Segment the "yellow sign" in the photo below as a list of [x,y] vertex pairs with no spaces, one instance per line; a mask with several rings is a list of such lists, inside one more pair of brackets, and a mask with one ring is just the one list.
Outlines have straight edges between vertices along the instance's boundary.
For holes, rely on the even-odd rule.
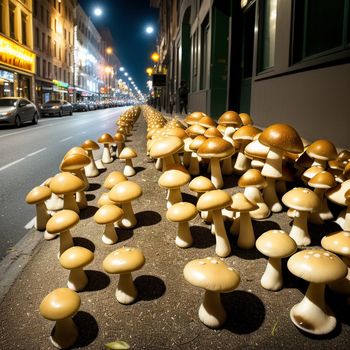
[[0,36],[0,63],[29,72],[35,73],[35,54],[28,50],[18,45],[2,36]]

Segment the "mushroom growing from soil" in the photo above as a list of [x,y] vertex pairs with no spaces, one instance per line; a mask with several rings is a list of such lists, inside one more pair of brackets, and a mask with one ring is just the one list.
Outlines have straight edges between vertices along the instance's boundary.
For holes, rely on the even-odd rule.
[[269,230],[261,235],[256,241],[256,248],[263,254],[269,258],[267,264],[265,271],[261,279],[261,283],[262,287],[268,290],[275,291],[280,290],[283,285],[283,278],[281,264],[281,258],[285,258],[288,257],[296,252],[297,248],[295,241],[285,232],[281,230]]
[[178,229],[175,241],[176,245],[181,248],[187,248],[193,245],[193,239],[191,234],[189,225],[189,221],[193,220],[197,215],[197,209],[193,204],[185,202],[179,202],[170,207],[166,213],[166,217],[169,221],[178,223]]
[[88,152],[88,157],[90,158],[91,162],[85,168],[85,173],[87,177],[94,177],[99,175],[99,171],[96,165],[93,154],[93,150],[98,150],[99,148],[98,144],[95,141],[91,140],[86,140],[81,146],[82,148]]
[[330,308],[326,305],[324,296],[325,284],[345,277],[347,273],[347,268],[343,261],[333,253],[320,249],[305,249],[295,254],[289,258],[287,265],[290,272],[306,281],[311,282],[302,301],[298,304],[294,305],[290,312],[290,316],[294,325],[306,332],[320,335],[330,333],[336,326],[336,319]]
[[50,337],[51,342],[56,348],[63,349],[69,348],[74,344],[78,337],[78,329],[72,318],[78,311],[80,306],[81,301],[79,295],[75,292],[67,288],[58,288],[47,295],[42,301],[39,309],[42,316],[47,319],[56,322]]
[[124,147],[120,154],[119,155],[119,159],[121,160],[125,160],[125,164],[123,172],[124,175],[128,177],[134,176],[136,173],[135,168],[134,170],[132,159],[137,157],[137,154],[135,150],[129,147]]
[[113,161],[113,158],[111,157],[110,148],[110,144],[114,143],[115,142],[113,137],[109,134],[108,133],[104,133],[98,140],[98,142],[103,144],[103,152],[101,160],[103,161],[101,162],[106,164],[114,162]]
[[118,241],[118,237],[114,227],[114,223],[122,219],[124,213],[122,209],[115,205],[107,204],[101,207],[94,215],[94,219],[96,223],[102,225],[106,225],[102,237],[102,241],[106,244],[112,245]]
[[207,326],[211,328],[218,328],[223,325],[227,317],[226,312],[221,302],[221,297],[220,293],[227,293],[236,289],[240,282],[240,277],[239,273],[220,259],[215,257],[208,257],[206,258],[193,260],[186,264],[183,272],[185,280],[194,286],[202,288],[205,290],[204,299],[199,309],[199,319]]
[[200,197],[197,203],[197,209],[200,211],[207,211],[211,213],[213,219],[213,223],[212,232],[215,233],[216,241],[216,246],[215,251],[218,256],[223,257],[227,257],[231,251],[231,247],[229,242],[227,236],[222,215],[221,210],[228,207],[232,204],[232,200],[230,196],[225,192],[221,190],[213,190],[205,193]]
[[68,249],[60,256],[59,260],[62,267],[66,269],[70,270],[69,276],[67,284],[68,288],[75,291],[81,291],[85,288],[88,283],[88,279],[86,274],[83,268],[92,262],[94,258],[94,254],[89,250],[83,247],[75,246]]
[[145,262],[145,258],[141,250],[137,248],[127,247],[122,247],[109,254],[103,261],[103,268],[107,273],[120,275],[118,285],[115,294],[116,298],[120,304],[131,304],[136,300],[137,296],[137,290],[134,284],[131,273],[134,271],[138,270],[143,266]]

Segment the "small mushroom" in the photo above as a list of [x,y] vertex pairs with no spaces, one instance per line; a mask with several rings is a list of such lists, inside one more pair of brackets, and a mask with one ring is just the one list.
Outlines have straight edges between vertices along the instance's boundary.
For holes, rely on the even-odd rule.
[[285,258],[288,257],[296,252],[297,248],[295,241],[285,232],[281,230],[269,230],[261,235],[256,241],[256,248],[263,254],[269,258],[267,264],[265,271],[261,279],[261,283],[262,287],[268,290],[275,291],[280,290],[283,285],[283,278],[281,264],[281,258]]
[[194,176],[198,176],[200,173],[200,168],[199,164],[200,158],[197,154],[198,149],[207,139],[206,137],[202,135],[197,135],[193,140],[189,146],[190,152],[191,150],[191,155],[190,162],[188,170],[191,175]]
[[118,205],[115,202],[109,199],[109,195],[108,192],[103,192],[97,202],[98,208],[100,208],[105,205]]
[[197,209],[193,204],[185,202],[180,202],[175,204],[169,208],[166,214],[166,218],[170,221],[178,223],[178,230],[177,235],[175,241],[176,245],[181,248],[187,248],[193,245],[193,239],[190,232],[189,221],[193,219],[197,216]]
[[117,157],[119,157],[119,155],[125,146],[125,137],[123,133],[118,132],[114,135],[114,139],[117,144]]
[[320,249],[305,249],[291,256],[288,261],[287,266],[291,273],[311,283],[310,284],[302,301],[298,304],[294,305],[290,312],[291,319],[295,326],[308,333],[320,335],[330,333],[336,326],[336,319],[330,308],[326,305],[324,297],[325,284],[345,277],[347,273],[347,268],[343,261],[333,253]]
[[81,146],[82,148],[88,152],[88,157],[90,158],[91,162],[83,169],[85,169],[85,173],[87,177],[94,177],[99,175],[99,171],[96,165],[93,154],[93,150],[98,150],[99,148],[98,144],[95,141],[91,140],[86,140]]
[[114,143],[114,139],[110,134],[106,133],[104,133],[98,140],[98,142],[103,144],[103,152],[101,160],[102,160],[102,163],[106,164],[111,163],[113,162],[113,158],[111,157],[110,148],[110,144]]
[[69,276],[67,284],[68,288],[75,291],[82,291],[86,286],[88,282],[87,276],[83,268],[92,262],[94,258],[94,254],[89,250],[83,247],[75,246],[68,249],[61,255],[59,260],[62,267],[66,269],[70,270]]
[[185,280],[194,286],[202,288],[205,290],[204,299],[199,309],[199,319],[207,326],[211,328],[218,328],[223,325],[227,317],[226,312],[221,302],[221,297],[220,293],[227,293],[233,291],[240,284],[240,276],[238,272],[231,267],[230,267],[221,259],[213,257],[206,257],[208,258],[194,260],[187,263],[183,271]]
[[112,171],[106,178],[103,184],[103,187],[109,190],[110,190],[117,184],[123,181],[127,181],[127,177],[122,173],[118,171]]
[[137,295],[137,290],[134,284],[131,273],[134,271],[138,270],[143,266],[145,262],[145,258],[141,250],[137,248],[127,247],[122,247],[109,254],[103,261],[103,268],[107,273],[114,274],[120,274],[119,281],[115,294],[116,298],[120,304],[129,304],[133,303],[136,299]]
[[41,302],[39,310],[42,316],[47,319],[56,322],[50,337],[51,342],[56,348],[63,349],[69,348],[74,344],[78,337],[78,329],[72,318],[76,314],[79,309],[81,301],[79,295],[75,292],[67,288],[58,288],[47,295]]
[[106,244],[110,244],[108,245],[114,244],[118,241],[118,237],[114,227],[114,223],[122,219],[124,213],[122,209],[115,205],[107,204],[101,207],[94,215],[94,219],[96,223],[101,225],[105,225],[105,229],[102,236],[102,241]]
[[338,157],[337,152],[335,147],[333,143],[328,140],[322,139],[315,141],[308,146],[306,150],[307,155],[314,160],[312,166],[319,166],[326,170],[327,167],[327,162],[331,160],[334,160]]
[[132,159],[137,157],[137,154],[135,150],[129,147],[124,147],[120,154],[119,155],[119,159],[121,160],[125,160],[125,164],[123,172],[124,175],[128,177],[134,176],[136,173],[136,172],[133,166]]

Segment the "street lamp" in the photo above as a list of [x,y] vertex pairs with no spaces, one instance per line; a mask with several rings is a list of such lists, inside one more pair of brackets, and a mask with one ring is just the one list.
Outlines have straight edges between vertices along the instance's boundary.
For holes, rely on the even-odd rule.
[[107,47],[106,50],[107,55],[111,55],[113,52],[113,51],[112,47]]
[[120,67],[119,69],[121,72],[125,71],[125,68],[124,67]]
[[146,27],[145,30],[147,34],[151,34],[154,33],[154,28],[153,27],[149,25],[149,26]]
[[101,16],[103,12],[101,8],[97,7],[93,10],[94,15],[98,17],[99,17]]

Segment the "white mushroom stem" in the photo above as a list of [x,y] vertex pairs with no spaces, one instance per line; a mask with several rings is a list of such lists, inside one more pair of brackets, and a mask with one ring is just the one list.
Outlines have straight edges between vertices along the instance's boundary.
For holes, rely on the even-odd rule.
[[191,154],[189,166],[188,170],[191,175],[196,176],[200,174],[200,171],[198,157],[196,153],[194,152],[191,153]]
[[83,268],[78,268],[76,269],[72,269],[70,272],[67,284],[67,287],[72,290],[77,291],[81,291],[85,288],[88,283],[88,279],[86,274]]
[[58,234],[54,234],[48,233],[46,230],[44,233],[44,239],[47,240],[51,240],[57,237]]
[[171,167],[174,163],[175,165],[174,157],[171,155],[169,155],[163,158],[163,172],[169,169],[169,167]]
[[102,156],[101,161],[102,159],[102,162],[106,164],[111,163],[113,162],[113,158],[111,156],[109,144],[104,144]]
[[121,228],[125,228],[127,229],[135,227],[137,223],[137,220],[134,213],[131,202],[127,202],[129,203],[122,203],[121,206],[124,212],[124,217],[118,222],[118,226]]
[[93,152],[92,150],[88,150],[88,157],[89,157],[91,161],[88,165],[84,167],[86,176],[89,177],[94,177],[99,175],[99,170],[98,170],[94,159]]
[[74,175],[80,178],[84,183],[84,190],[87,190],[89,187],[89,183],[87,178],[85,172],[84,168],[76,170],[73,172],[73,176]]
[[167,200],[167,209],[168,209],[173,205],[179,202],[182,202],[182,194],[180,188],[176,188],[172,189],[168,189]]
[[45,206],[45,202],[41,202],[36,204],[36,213],[35,228],[40,231],[45,231],[47,222],[51,217],[49,213],[48,215],[46,204]]
[[329,288],[335,292],[338,293],[345,295],[350,295],[350,258],[344,257],[343,255],[342,259],[345,264],[346,264],[348,269],[347,276],[339,280],[329,283],[328,284]]
[[190,230],[189,223],[187,222],[179,222],[178,226],[178,230],[177,235],[175,241],[176,245],[181,248],[187,248],[193,245],[193,239]]
[[311,239],[308,232],[307,220],[308,216],[308,212],[304,211],[300,211],[296,210],[294,215],[294,219],[292,228],[290,232],[290,237],[294,239],[294,240],[298,246],[306,246],[310,244],[311,243]]
[[84,191],[81,191],[76,193],[76,202],[79,208],[80,209],[84,209],[88,207],[87,199]]
[[222,210],[212,210],[213,224],[213,231],[215,232],[216,242],[216,246],[215,251],[218,256],[223,257],[227,257],[230,253],[231,251],[231,247],[229,242],[227,236],[221,211]]
[[130,304],[134,302],[137,296],[137,290],[134,284],[133,279],[131,273],[123,273],[125,274],[120,274],[120,276],[118,284],[115,295],[119,303],[124,304]]
[[250,167],[251,159],[247,158],[244,153],[244,150],[247,145],[248,144],[252,141],[249,140],[244,140],[240,141],[240,147],[239,151],[237,155],[236,161],[234,166],[234,170],[238,173],[243,173],[249,169]]
[[250,215],[252,218],[257,220],[267,218],[270,214],[270,210],[266,203],[265,203],[261,193],[259,189],[255,187],[251,186],[249,186],[244,189],[244,194],[247,199],[258,206],[258,209],[251,211],[250,210]]
[[280,178],[282,177],[282,163],[283,151],[277,148],[271,147],[270,147],[264,166],[261,172],[262,175],[267,177]]
[[71,317],[65,319],[56,321],[55,326],[51,335],[50,339],[53,345],[57,348],[61,349],[65,349],[70,347],[74,344],[78,337],[78,329]]
[[239,235],[237,243],[237,246],[242,249],[250,249],[254,248],[255,244],[255,237],[251,219],[249,212],[240,212],[240,224]]
[[211,173],[211,181],[217,190],[223,188],[223,184],[224,185],[222,176],[220,164],[220,160],[217,158],[212,158],[210,159]]
[[312,168],[314,166],[319,166],[323,168],[324,169],[326,169],[328,166],[328,162],[327,160],[315,159],[314,158],[312,165],[311,164]]
[[221,302],[221,297],[220,293],[211,291],[205,290],[204,299],[199,309],[199,319],[207,326],[211,328],[219,328],[225,322],[226,318],[226,312]]
[[325,283],[310,283],[306,293],[302,301],[298,304],[294,305],[290,312],[290,317],[295,325],[305,331],[314,334],[326,334],[332,331],[336,325],[336,319],[331,311],[325,302],[324,295]]
[[70,248],[74,246],[74,244],[73,239],[69,230],[65,230],[65,231],[60,232],[60,247],[59,256],[63,254],[63,252]]
[[126,159],[125,168],[124,166],[123,174],[128,177],[133,176],[137,173],[136,172],[133,166],[132,159]]
[[275,182],[275,178],[267,177],[266,178],[267,184],[266,188],[264,188],[263,192],[263,196],[266,203],[272,212],[280,212],[284,209],[283,208],[278,198],[276,193]]
[[105,225],[105,229],[103,233],[102,238],[103,243],[107,244],[109,245],[114,244],[118,241],[118,237],[114,226],[114,223],[108,223]]
[[222,163],[222,174],[225,175],[232,175],[233,171],[232,162],[232,158],[231,156],[229,157],[224,159]]
[[282,287],[283,283],[283,279],[281,265],[281,259],[279,258],[274,258],[270,257],[268,260],[265,271],[261,279],[261,283],[262,287],[268,290],[275,291],[280,290]]
[[64,200],[63,209],[73,210],[74,211],[79,214],[80,211],[73,193],[65,193],[64,196]]
[[311,223],[318,224],[323,224],[324,220],[332,220],[333,216],[330,210],[329,209],[327,199],[325,196],[326,189],[318,188],[314,188],[314,192],[318,197],[319,198],[321,203],[322,203],[320,211],[315,212],[310,214],[309,220]]
[[59,197],[59,196],[52,192],[51,195],[50,199],[46,200],[45,203],[48,211],[49,210],[55,211],[63,209],[63,199]]
[[345,219],[344,226],[343,230],[346,231],[350,231],[350,205],[348,205],[347,208],[345,215]]

